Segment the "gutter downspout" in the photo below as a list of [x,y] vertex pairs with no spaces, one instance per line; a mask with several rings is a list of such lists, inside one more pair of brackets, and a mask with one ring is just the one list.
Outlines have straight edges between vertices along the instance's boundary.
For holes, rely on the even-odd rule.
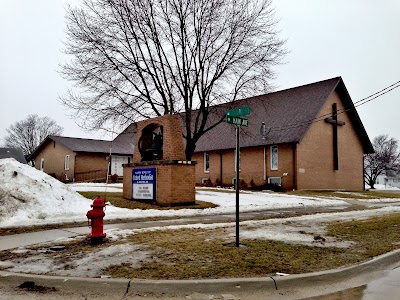
[[74,158],[74,163],[73,178],[73,182],[75,182],[76,170],[76,160],[77,154],[75,151],[74,155],[75,153]]
[[263,149],[263,180],[265,181],[267,180],[266,167],[267,167],[266,164],[266,146],[264,146]]
[[298,144],[294,143],[292,149],[293,147],[293,190],[297,190],[297,145]]
[[223,159],[222,161],[223,156],[222,151],[219,152],[220,156],[220,183],[222,187],[223,185]]

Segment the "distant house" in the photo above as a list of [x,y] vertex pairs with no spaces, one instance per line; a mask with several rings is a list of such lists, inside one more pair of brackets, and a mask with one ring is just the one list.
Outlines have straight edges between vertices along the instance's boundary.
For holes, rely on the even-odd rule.
[[388,176],[386,174],[382,174],[378,176],[375,183],[376,184],[384,185],[386,189],[387,188],[394,187],[400,188],[400,175]]
[[[112,141],[77,138],[58,136],[48,136],[35,150],[31,157],[35,162],[36,168],[45,172],[63,181],[92,181],[105,180],[107,174],[112,174],[123,175],[122,164],[126,163],[130,163],[133,153],[133,130],[135,126],[131,125],[126,129]],[[110,152],[111,154],[111,161],[109,166]]]
[[[234,103],[221,105],[215,108],[208,122],[214,122],[223,116],[229,109],[250,106],[250,114],[242,117],[248,119],[248,127],[242,126],[240,130],[240,180],[249,186],[252,184],[260,186],[268,183],[279,185],[285,190],[299,189],[328,190],[350,190],[359,191],[364,189],[363,168],[363,155],[373,152],[373,147],[342,79],[339,77],[331,79],[241,100]],[[198,142],[192,160],[197,161],[196,170],[196,183],[211,183],[215,185],[233,185],[236,177],[235,148],[235,125],[223,122],[202,136]],[[260,131],[263,121],[266,126],[263,137]]]
[[0,148],[0,159],[7,158],[13,158],[20,162],[21,163],[26,164],[27,162],[23,153],[21,149],[11,148]]

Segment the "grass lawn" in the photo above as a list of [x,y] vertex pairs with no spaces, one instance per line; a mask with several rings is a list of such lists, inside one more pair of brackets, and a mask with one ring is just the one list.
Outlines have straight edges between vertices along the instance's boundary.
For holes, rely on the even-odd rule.
[[[195,201],[194,205],[177,206],[169,207],[162,207],[158,205],[149,203],[129,200],[122,197],[122,193],[114,192],[108,192],[106,196],[106,201],[110,202],[114,206],[122,208],[135,209],[145,209],[143,210],[150,209],[166,210],[189,209],[195,209],[214,208],[218,206],[210,202],[199,201]],[[104,195],[97,192],[77,192],[88,199],[94,199],[98,196],[104,197]]]
[[356,242],[352,246],[345,248],[308,246],[282,243],[278,241],[260,240],[241,240],[241,248],[227,246],[226,233],[223,229],[189,229],[146,232],[133,235],[129,238],[130,242],[142,245],[152,252],[152,260],[143,262],[140,268],[133,268],[128,264],[121,264],[108,267],[106,272],[114,277],[160,279],[209,278],[234,277],[249,277],[268,276],[277,272],[292,274],[303,273],[335,268],[356,263],[367,260],[375,256],[400,248],[400,233],[399,229],[400,213],[361,221],[337,222],[328,225],[328,231],[326,235],[335,237],[339,240]]
[[[80,258],[108,247],[126,243],[131,243],[140,247],[139,251],[145,251],[149,253],[149,258],[140,262],[140,267],[131,267],[131,256],[135,257],[135,251],[127,256],[127,262],[109,266],[104,269],[105,273],[115,278],[168,279],[232,278],[247,277],[263,277],[273,275],[277,272],[296,274],[318,271],[356,264],[374,257],[400,248],[400,233],[399,229],[400,213],[362,220],[340,221],[326,224],[327,230],[324,236],[331,236],[340,241],[353,241],[352,245],[345,248],[309,246],[285,243],[278,241],[243,239],[239,248],[233,247],[234,240],[226,228],[202,229],[191,229],[148,231],[128,236],[126,240],[121,240],[113,242],[108,241],[99,245],[90,245],[87,239],[68,242],[58,242],[57,245],[65,245],[68,251],[51,252],[43,252],[43,245],[28,247],[32,251],[36,250],[49,259],[65,263],[73,270],[76,266],[68,261],[76,257]],[[0,261],[12,260],[27,257],[31,254],[8,251],[0,251]]]

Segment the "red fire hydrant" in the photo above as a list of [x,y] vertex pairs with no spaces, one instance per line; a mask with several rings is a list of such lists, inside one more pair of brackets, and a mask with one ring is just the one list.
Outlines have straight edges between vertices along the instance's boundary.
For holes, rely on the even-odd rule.
[[106,205],[104,200],[100,197],[99,196],[94,199],[94,200],[92,205],[90,206],[94,209],[89,210],[86,215],[87,217],[90,221],[89,226],[91,226],[91,234],[89,235],[90,239],[91,237],[92,243],[96,241],[102,241],[102,240],[106,235],[107,234],[103,232],[103,228],[104,224],[103,219],[105,215],[104,209]]

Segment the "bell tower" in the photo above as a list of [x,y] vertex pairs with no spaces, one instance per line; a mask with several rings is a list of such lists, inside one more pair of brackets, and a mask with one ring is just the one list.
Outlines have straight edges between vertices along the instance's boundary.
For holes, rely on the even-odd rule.
[[134,142],[135,148],[132,163],[123,165],[124,169],[124,173],[123,194],[124,198],[140,201],[150,202],[154,202],[162,206],[171,206],[191,204],[195,202],[195,161],[185,161],[185,154],[181,123],[179,116],[175,115],[166,115],[159,117],[153,118],[137,122],[137,132],[134,138]]

